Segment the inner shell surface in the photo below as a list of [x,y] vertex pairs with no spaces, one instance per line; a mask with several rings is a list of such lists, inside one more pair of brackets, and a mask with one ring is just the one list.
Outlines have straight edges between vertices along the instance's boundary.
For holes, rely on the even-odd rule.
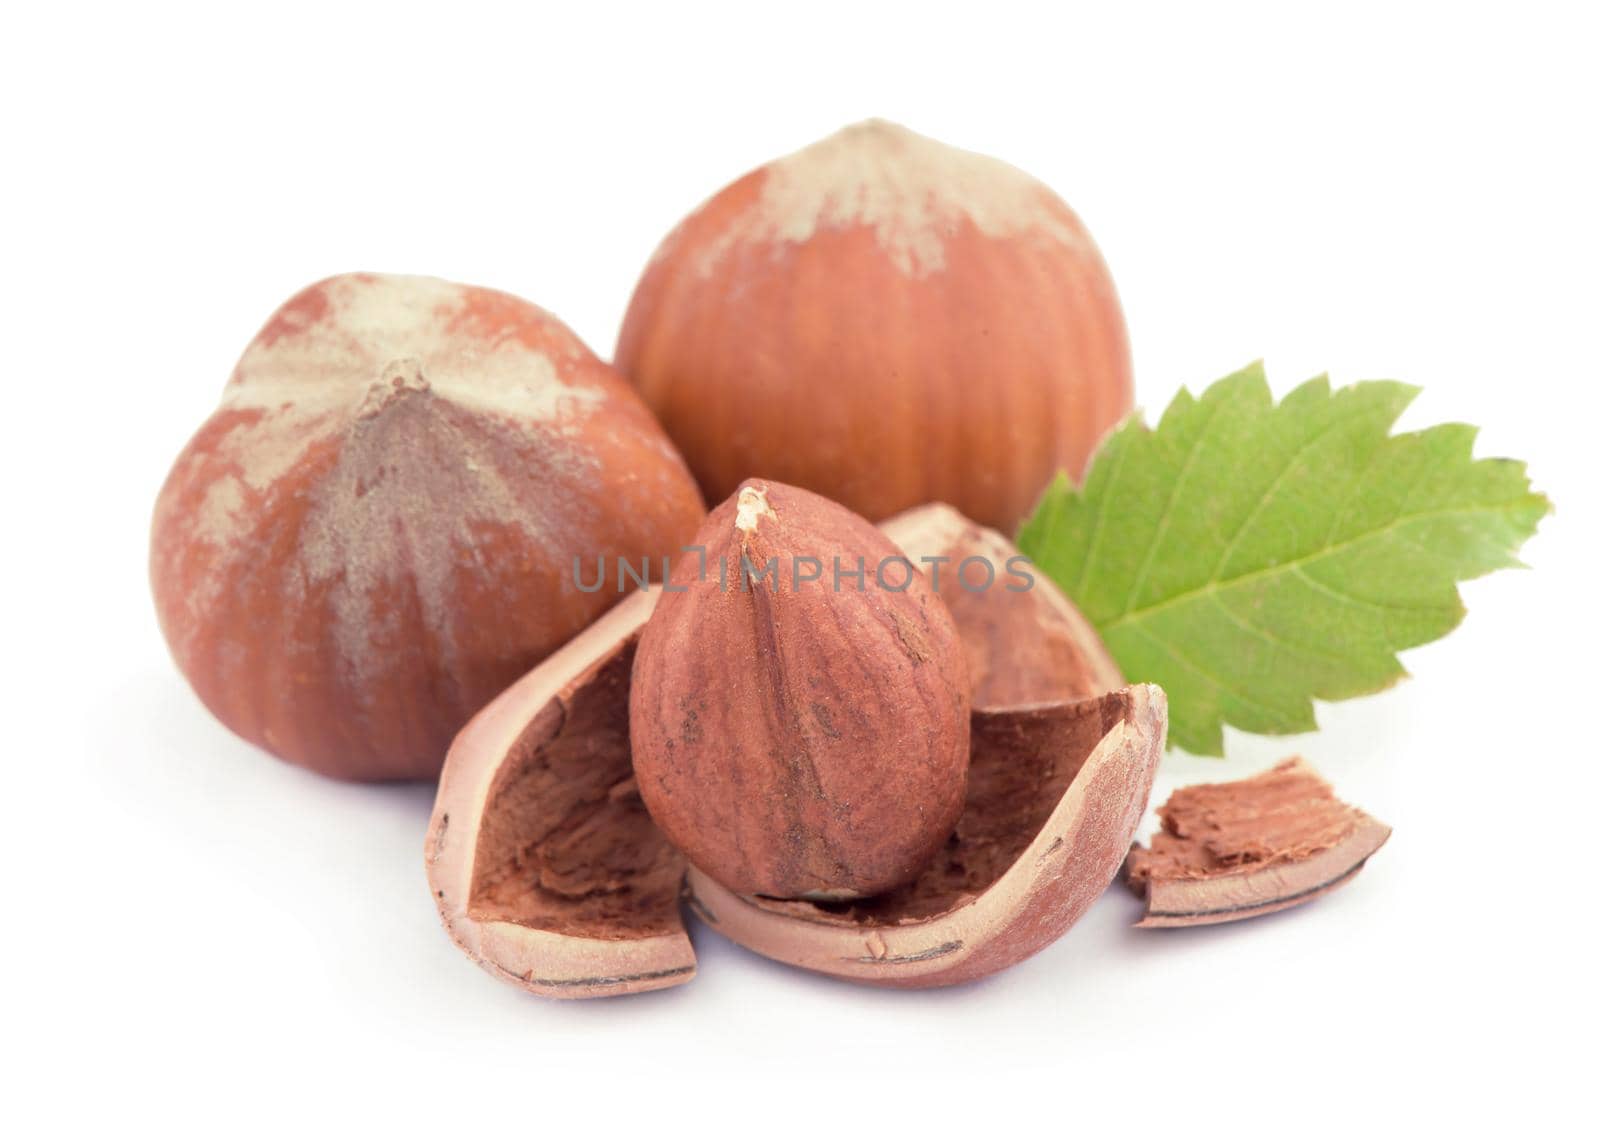
[[929,919],[948,913],[987,890],[1009,869],[1038,834],[1094,748],[1130,712],[1127,694],[1119,692],[1100,699],[1000,711],[975,710],[972,721],[972,747],[967,803],[956,830],[922,874],[910,884],[872,899],[835,904],[749,899],[760,907],[824,922],[868,927],[901,924]]
[[680,931],[677,909],[685,862],[649,819],[633,779],[629,746],[627,700],[636,636],[579,677],[528,724],[501,766],[487,798],[475,859],[469,910],[476,921],[505,921],[536,929],[599,939],[625,939]]

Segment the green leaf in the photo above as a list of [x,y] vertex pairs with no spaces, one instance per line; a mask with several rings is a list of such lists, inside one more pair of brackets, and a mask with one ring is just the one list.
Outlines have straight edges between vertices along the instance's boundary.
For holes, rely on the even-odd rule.
[[1080,491],[1061,476],[1021,528],[1017,544],[1082,608],[1131,682],[1156,682],[1168,691],[1171,742],[1193,753],[1221,755],[1223,722],[1261,735],[1295,733],[1315,728],[1312,699],[1339,700],[1380,690],[1405,675],[1395,652],[1436,639],[1454,628],[1465,614],[1455,582],[1519,563],[1513,554],[1549,509],[1547,498],[1531,491],[1521,462],[1471,458],[1475,428],[1455,423],[1392,437],[1388,431],[1418,390],[1396,382],[1362,382],[1331,392],[1325,376],[1304,383],[1275,406],[1259,362],[1215,383],[1198,398],[1181,390],[1153,431],[1135,417],[1103,443]]

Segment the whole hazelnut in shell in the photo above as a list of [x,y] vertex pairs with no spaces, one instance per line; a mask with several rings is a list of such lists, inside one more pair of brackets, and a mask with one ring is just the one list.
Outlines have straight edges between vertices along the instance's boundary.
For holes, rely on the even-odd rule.
[[868,121],[749,173],[714,196],[666,237],[637,285],[617,344],[616,365],[634,382],[680,448],[709,500],[722,500],[745,477],[761,474],[818,492],[874,520],[929,501],[946,501],[975,521],[1011,533],[1058,469],[1078,478],[1102,435],[1132,409],[1131,363],[1121,308],[1105,263],[1079,217],[1045,185],[1007,163],[945,145],[884,121]]
[[681,459],[632,389],[548,312],[505,293],[427,278],[352,274],[311,285],[278,310],[244,352],[216,410],[179,456],[158,498],[154,518],[150,569],[160,624],[178,664],[205,705],[239,735],[290,761],[333,776],[367,780],[433,777],[456,730],[503,688],[588,625],[619,599],[617,589],[580,590],[573,559],[658,557],[676,551],[703,517],[703,503]]
[[770,481],[752,480],[711,513],[694,540],[705,554],[679,562],[640,638],[632,674],[630,729],[635,773],[645,806],[668,839],[702,870],[737,893],[833,900],[873,895],[913,878],[950,834],[965,802],[970,729],[969,677],[963,647],[950,613],[923,574],[875,526],[814,493]]

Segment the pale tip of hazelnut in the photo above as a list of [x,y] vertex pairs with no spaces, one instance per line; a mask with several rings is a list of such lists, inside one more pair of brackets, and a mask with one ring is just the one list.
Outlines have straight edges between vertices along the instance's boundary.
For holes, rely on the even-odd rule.
[[776,517],[767,499],[767,488],[753,485],[746,485],[740,489],[736,504],[735,528],[746,535],[754,534],[762,517]]
[[408,394],[430,391],[429,383],[422,373],[421,361],[413,357],[404,357],[391,360],[382,367],[368,388],[358,413],[361,418],[377,414],[396,400]]

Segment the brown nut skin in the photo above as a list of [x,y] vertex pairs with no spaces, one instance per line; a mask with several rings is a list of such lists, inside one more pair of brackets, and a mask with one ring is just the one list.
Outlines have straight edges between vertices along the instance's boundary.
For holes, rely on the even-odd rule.
[[[694,865],[739,893],[835,900],[874,894],[913,878],[952,831],[964,803],[970,728],[969,678],[961,641],[948,611],[927,580],[882,533],[857,515],[817,495],[771,481],[751,480],[711,513],[694,541],[705,548],[705,573],[695,557],[678,564],[640,641],[633,668],[630,717],[634,765],[643,801],[660,828]],[[864,587],[833,575],[834,562],[847,570],[865,564]],[[760,571],[775,563],[778,577],[748,581],[740,572],[746,561]],[[813,571],[805,557],[820,561],[822,580],[795,582]]]
[[704,514],[689,471],[631,388],[548,312],[508,294],[428,278],[351,274],[311,285],[278,309],[241,357],[217,410],[178,457],[155,507],[150,568],[159,621],[175,660],[205,705],[234,732],[289,761],[335,777],[360,780],[433,778],[452,737],[474,712],[618,601],[616,589],[580,592],[573,579],[573,558],[658,557],[676,551]]
[[684,454],[709,501],[721,500],[745,477],[761,474],[821,493],[874,520],[928,501],[948,501],[974,520],[1010,533],[1059,469],[1080,476],[1099,438],[1132,409],[1132,372],[1124,321],[1108,268],[1078,216],[1046,186],[1006,163],[942,144],[890,123],[871,120],[758,169],[721,190],[666,237],[638,283],[617,342],[616,366],[634,382]]

